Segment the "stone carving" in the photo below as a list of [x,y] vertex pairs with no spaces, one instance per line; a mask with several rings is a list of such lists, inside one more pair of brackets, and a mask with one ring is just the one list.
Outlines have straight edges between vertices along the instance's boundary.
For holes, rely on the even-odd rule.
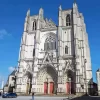
[[25,75],[22,79],[22,83],[25,83],[23,84],[27,83],[27,77]]
[[23,68],[23,76],[27,74],[27,72],[31,72],[30,73],[32,72],[32,68],[28,62],[26,68]]
[[50,19],[49,21],[46,17],[45,22],[44,28],[51,28],[56,27],[56,26],[52,20]]
[[80,76],[80,81],[81,85],[84,85],[84,80],[82,76]]
[[28,63],[27,70],[31,71],[32,69]]
[[48,52],[47,54],[46,52],[44,59],[43,60],[43,64],[49,64],[47,63],[53,64],[52,61],[51,57]]
[[17,84],[22,84],[22,81],[20,77],[17,81]]
[[66,70],[70,70],[75,71],[74,66],[72,62],[73,61],[67,60],[69,61],[65,61],[65,64],[63,68],[63,71],[66,72]]
[[24,74],[26,71],[26,69],[23,69]]

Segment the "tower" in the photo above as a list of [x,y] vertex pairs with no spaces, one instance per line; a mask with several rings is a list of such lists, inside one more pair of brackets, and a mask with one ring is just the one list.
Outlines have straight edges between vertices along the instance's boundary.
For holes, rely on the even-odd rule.
[[81,13],[79,13],[77,4],[75,3],[77,2],[73,3],[73,29],[74,39],[75,55],[75,59],[76,75],[76,93],[78,93],[80,91],[84,93],[90,93],[92,92],[93,84],[92,75],[91,60],[89,45],[88,39],[88,35],[86,31],[86,26],[84,20],[83,14]]
[[[58,34],[58,48],[59,62],[60,66],[59,67],[63,66],[67,67],[67,70],[65,69],[64,68],[60,69],[66,72],[67,71],[67,74],[66,73],[67,80],[65,77],[66,81],[66,84],[68,84],[68,72],[69,70],[72,71],[72,72],[75,77],[71,77],[74,85],[73,86],[74,90],[76,94],[79,93],[89,93],[93,90],[91,90],[93,87],[92,73],[91,62],[90,52],[88,40],[88,35],[86,31],[86,26],[84,22],[84,18],[82,14],[78,11],[78,7],[75,1],[73,4],[73,8],[71,9],[66,10],[62,10],[62,8],[60,5],[59,10],[59,17]],[[64,75],[64,72],[63,73]]]
[[16,85],[17,84],[16,92],[19,93],[21,92],[22,94],[23,92],[29,94],[31,92],[32,84],[33,83],[34,85],[35,80],[34,82],[35,78],[34,73],[31,71],[34,71],[35,68],[37,68],[37,64],[33,62],[37,62],[37,58],[39,54],[39,49],[40,37],[40,33],[41,21],[43,18],[43,10],[42,7],[39,11],[39,15],[30,16],[30,10],[28,10],[26,16],[24,26],[24,30],[21,40],[21,42],[19,54],[18,69]]

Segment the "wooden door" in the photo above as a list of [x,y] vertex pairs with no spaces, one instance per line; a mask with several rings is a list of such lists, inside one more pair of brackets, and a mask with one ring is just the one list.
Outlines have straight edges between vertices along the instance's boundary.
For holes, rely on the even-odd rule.
[[74,88],[74,82],[71,82],[71,93],[74,94],[75,93]]
[[70,94],[70,82],[67,82],[66,85],[66,93],[69,94]]
[[46,82],[44,82],[44,94],[47,94],[48,92],[48,83]]
[[50,82],[50,94],[53,94],[54,90],[54,82]]

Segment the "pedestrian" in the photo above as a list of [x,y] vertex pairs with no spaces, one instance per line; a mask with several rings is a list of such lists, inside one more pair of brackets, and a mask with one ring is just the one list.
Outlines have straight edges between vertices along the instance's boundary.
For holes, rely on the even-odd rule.
[[34,100],[34,91],[32,94],[32,100]]

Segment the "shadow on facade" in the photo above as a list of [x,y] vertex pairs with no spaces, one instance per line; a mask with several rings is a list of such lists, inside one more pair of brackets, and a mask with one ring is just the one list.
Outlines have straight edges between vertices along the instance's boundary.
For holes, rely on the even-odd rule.
[[98,95],[97,92],[97,84],[93,82],[93,79],[89,79],[91,80],[88,82],[88,88],[89,86],[88,90],[88,94],[93,96],[97,96]]

